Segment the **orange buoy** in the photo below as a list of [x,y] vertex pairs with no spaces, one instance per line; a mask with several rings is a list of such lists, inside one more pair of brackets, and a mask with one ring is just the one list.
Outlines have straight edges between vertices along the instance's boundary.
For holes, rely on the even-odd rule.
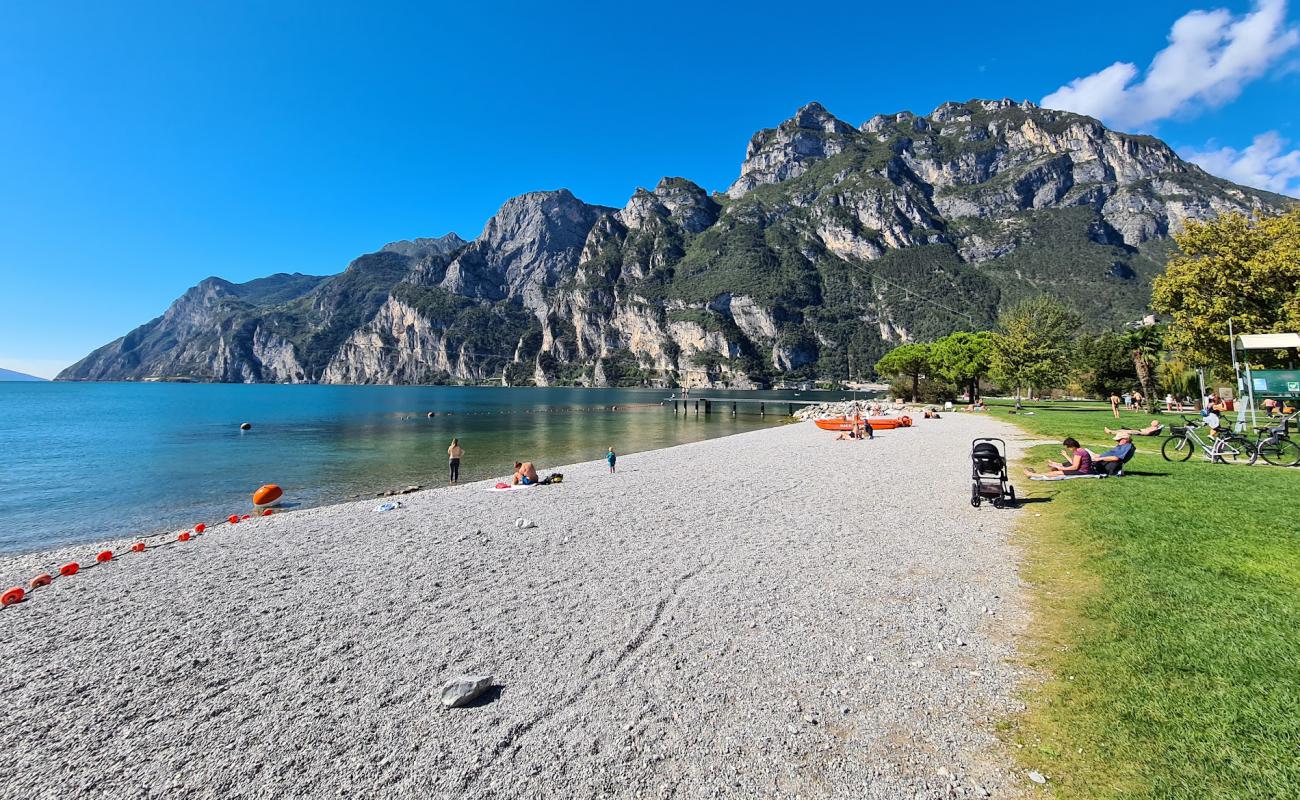
[[146,548],[146,544],[142,542],[138,542],[133,544],[130,549],[134,552],[143,552]]
[[912,421],[910,417],[906,416],[900,416],[899,419],[899,423],[901,427],[911,427]]
[[195,532],[199,533],[203,533],[207,526],[203,523],[200,523],[194,526]]
[[231,515],[227,521],[231,524],[239,523],[239,519],[238,515]]
[[25,594],[25,590],[20,587],[13,587],[0,594],[0,606],[6,606],[20,602],[24,599]]
[[244,514],[241,519],[246,520],[250,519],[251,518],[249,514]]
[[97,562],[107,562],[112,560],[113,554],[111,550],[104,550],[97,554],[96,559]]
[[252,499],[253,505],[257,508],[264,508],[275,504],[282,498],[283,494],[282,488],[275,484],[268,484],[262,486],[252,494]]
[[191,537],[190,531],[186,531],[178,534],[178,541],[189,541]]
[[51,575],[44,573],[33,578],[29,583],[30,588],[34,589],[43,586],[51,585],[53,579]]
[[75,574],[79,571],[79,563],[75,562],[70,562],[60,567],[59,572],[60,576],[67,576]]

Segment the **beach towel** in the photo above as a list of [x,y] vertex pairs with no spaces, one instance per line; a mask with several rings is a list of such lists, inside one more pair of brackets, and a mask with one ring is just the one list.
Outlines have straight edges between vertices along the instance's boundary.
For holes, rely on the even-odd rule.
[[1058,481],[1083,478],[1088,479],[1095,479],[1107,477],[1106,475],[1098,474],[1079,474],[1077,475],[1056,476],[1040,475],[1032,476],[1028,479],[1036,481]]

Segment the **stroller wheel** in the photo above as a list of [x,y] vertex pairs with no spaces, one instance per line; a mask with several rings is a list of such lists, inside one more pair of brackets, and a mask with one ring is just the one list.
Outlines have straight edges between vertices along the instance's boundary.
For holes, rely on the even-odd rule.
[[1015,492],[1014,487],[1008,485],[1007,492],[1008,499],[1010,505],[1015,506],[1016,502],[1016,496]]
[[971,505],[975,508],[979,508],[981,504],[981,500],[978,496],[974,496],[971,500]]
[[993,506],[996,508],[1000,509],[1004,507],[1004,503],[1002,497],[997,497],[992,500]]

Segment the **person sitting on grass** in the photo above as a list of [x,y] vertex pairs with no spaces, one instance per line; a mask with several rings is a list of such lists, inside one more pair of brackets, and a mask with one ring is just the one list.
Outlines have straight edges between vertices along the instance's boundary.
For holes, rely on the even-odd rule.
[[1117,440],[1123,435],[1134,436],[1154,436],[1159,434],[1163,429],[1163,424],[1158,420],[1153,419],[1147,427],[1140,429],[1116,429],[1104,428],[1105,432]]
[[1026,476],[1032,478],[1037,476],[1056,477],[1087,475],[1092,473],[1092,454],[1084,448],[1072,437],[1067,437],[1063,442],[1065,449],[1061,451],[1064,461],[1058,462],[1048,461],[1049,472],[1043,473],[1037,473],[1031,469],[1025,469]]
[[1092,462],[1094,473],[1114,476],[1122,472],[1124,465],[1135,453],[1135,447],[1131,441],[1131,436],[1124,431],[1117,435],[1118,444],[1095,458]]
[[515,472],[513,476],[513,484],[526,486],[539,484],[539,480],[538,475],[532,462],[515,462]]

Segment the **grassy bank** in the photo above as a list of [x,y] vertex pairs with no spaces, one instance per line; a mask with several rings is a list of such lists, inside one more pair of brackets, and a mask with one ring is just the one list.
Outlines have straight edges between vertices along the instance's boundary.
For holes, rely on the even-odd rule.
[[[1007,730],[1026,767],[1046,774],[1061,798],[1294,798],[1300,785],[1300,469],[1214,465],[1198,458],[1183,464],[1166,463],[1159,454],[1160,437],[1137,438],[1138,452],[1126,478],[1045,483],[1016,479],[1017,491],[1039,501],[1021,509],[1026,554],[1025,576],[1034,586],[1038,615],[1030,650],[1031,662],[1049,678],[1029,699],[1030,711]],[[991,412],[1054,444],[1032,447],[1027,460],[1038,467],[1045,458],[1059,459],[1060,440],[1071,434],[1096,452],[1111,445],[1102,426],[1117,427],[1108,407],[1083,403],[1052,403],[1028,406],[1034,415],[1007,416],[1005,406]],[[1138,428],[1152,416],[1124,413],[1124,424]]]

